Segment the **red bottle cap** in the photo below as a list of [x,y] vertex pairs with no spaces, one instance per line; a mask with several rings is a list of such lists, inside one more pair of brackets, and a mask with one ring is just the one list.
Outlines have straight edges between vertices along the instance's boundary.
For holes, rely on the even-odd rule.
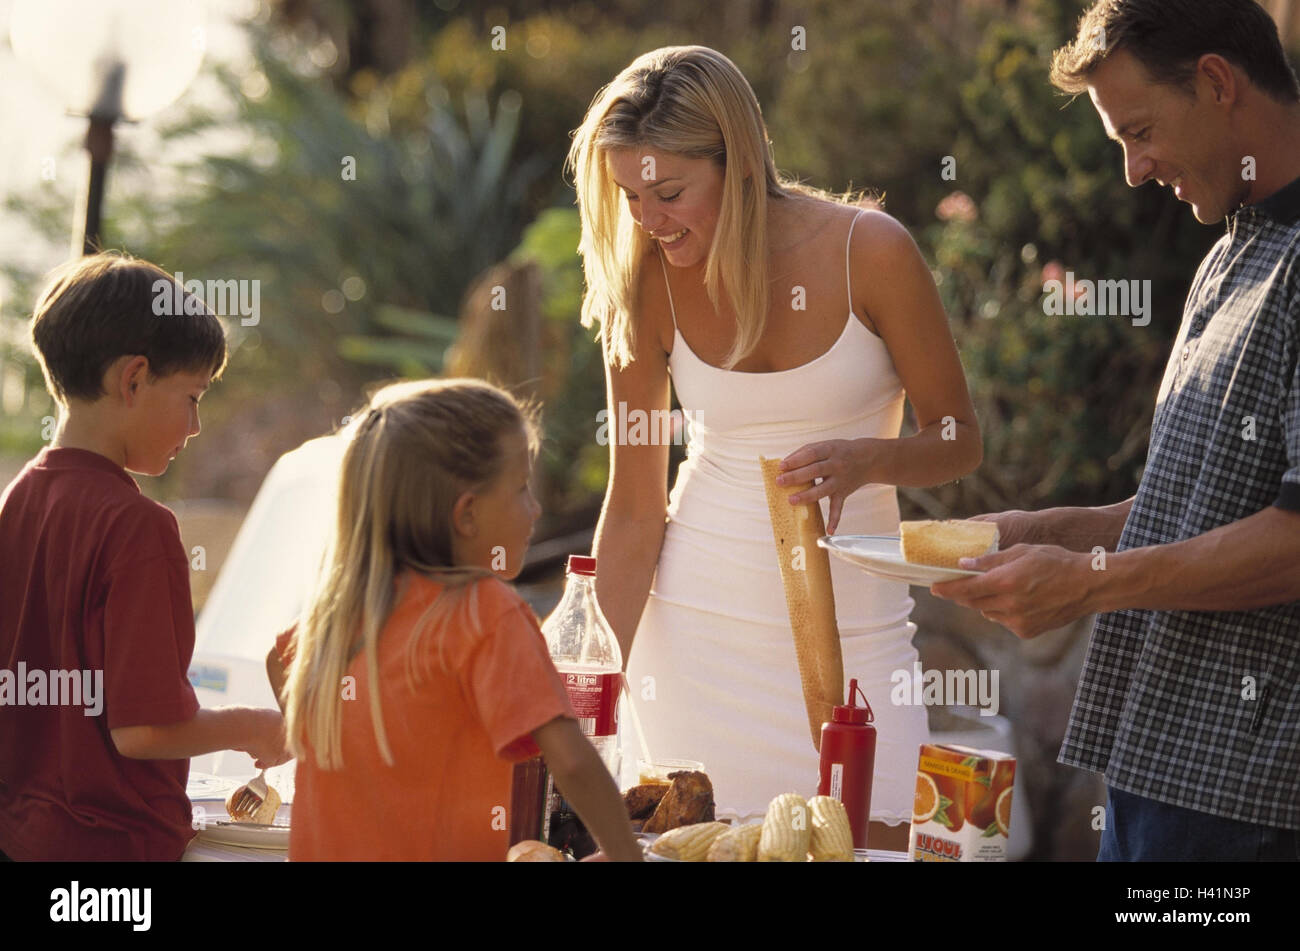
[[596,573],[596,560],[594,557],[572,554],[568,557],[567,570],[568,573],[594,577]]
[[[874,715],[865,696],[860,689],[856,678],[850,680],[849,697],[850,704],[838,705],[833,708],[832,722],[859,725],[866,724],[874,720]],[[861,697],[864,706],[859,707],[853,703],[855,694]]]

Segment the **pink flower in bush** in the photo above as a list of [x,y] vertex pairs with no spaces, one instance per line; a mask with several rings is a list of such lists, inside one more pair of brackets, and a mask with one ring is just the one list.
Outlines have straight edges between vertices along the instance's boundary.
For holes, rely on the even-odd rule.
[[936,216],[943,221],[958,221],[964,223],[974,222],[978,216],[978,210],[973,200],[965,193],[959,190],[951,193],[942,199],[936,208]]

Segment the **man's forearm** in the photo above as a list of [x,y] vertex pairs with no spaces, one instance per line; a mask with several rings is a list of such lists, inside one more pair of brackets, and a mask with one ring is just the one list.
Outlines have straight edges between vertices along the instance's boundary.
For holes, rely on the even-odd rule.
[[1026,540],[1030,543],[1056,545],[1073,551],[1088,552],[1099,546],[1107,551],[1115,550],[1133,502],[1131,497],[1125,501],[1108,506],[1092,507],[1058,507],[1033,513],[1033,536]]
[[1196,611],[1244,611],[1300,600],[1300,513],[1270,506],[1259,513],[1183,541],[1128,550],[1108,556],[1105,568],[1095,574],[1095,587],[1090,597],[1097,611],[1136,609]]

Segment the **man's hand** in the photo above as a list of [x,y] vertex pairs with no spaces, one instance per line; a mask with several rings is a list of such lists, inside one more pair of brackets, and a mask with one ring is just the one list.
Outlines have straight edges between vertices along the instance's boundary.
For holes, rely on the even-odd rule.
[[971,521],[994,522],[999,530],[999,550],[1007,550],[1019,544],[1033,544],[1037,542],[1035,531],[1033,513],[1020,510],[1011,510],[1003,512],[979,515],[971,517]]
[[1016,544],[1011,548],[974,559],[961,559],[961,569],[984,571],[983,575],[933,584],[930,593],[978,611],[986,618],[1004,626],[1021,638],[1030,638],[1065,625],[1092,612],[1090,598],[1095,579],[1090,556],[1054,546]]

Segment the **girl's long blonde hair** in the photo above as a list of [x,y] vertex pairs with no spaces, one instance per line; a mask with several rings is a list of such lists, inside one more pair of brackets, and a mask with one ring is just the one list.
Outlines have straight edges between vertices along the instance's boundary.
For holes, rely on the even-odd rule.
[[738,320],[737,334],[723,366],[730,368],[754,350],[763,334],[769,302],[767,219],[768,200],[799,196],[848,203],[852,196],[836,197],[778,174],[758,100],[740,70],[723,54],[703,46],[671,46],[640,55],[596,95],[575,135],[564,166],[573,176],[582,227],[580,248],[587,282],[580,320],[585,328],[601,322],[608,361],[620,368],[632,362],[636,346],[635,302],[641,266],[653,243],[625,208],[607,164],[608,150],[647,147],[689,158],[711,160],[724,172],[721,205],[706,264],[704,285],[715,310],[726,292]]
[[462,492],[483,488],[498,476],[504,464],[502,437],[520,427],[535,454],[537,442],[532,410],[497,388],[475,379],[403,381],[382,387],[347,425],[342,436],[349,441],[341,466],[336,527],[313,596],[296,630],[294,658],[286,685],[286,731],[294,754],[301,757],[309,748],[322,769],[341,767],[343,680],[356,653],[365,650],[371,720],[384,762],[394,763],[381,713],[377,639],[398,599],[394,580],[407,570],[441,581],[445,589],[415,624],[407,649],[407,682],[413,687],[425,672],[417,664],[422,640],[458,614],[477,630],[477,579],[494,576],[485,568],[455,566],[452,551],[452,511]]

